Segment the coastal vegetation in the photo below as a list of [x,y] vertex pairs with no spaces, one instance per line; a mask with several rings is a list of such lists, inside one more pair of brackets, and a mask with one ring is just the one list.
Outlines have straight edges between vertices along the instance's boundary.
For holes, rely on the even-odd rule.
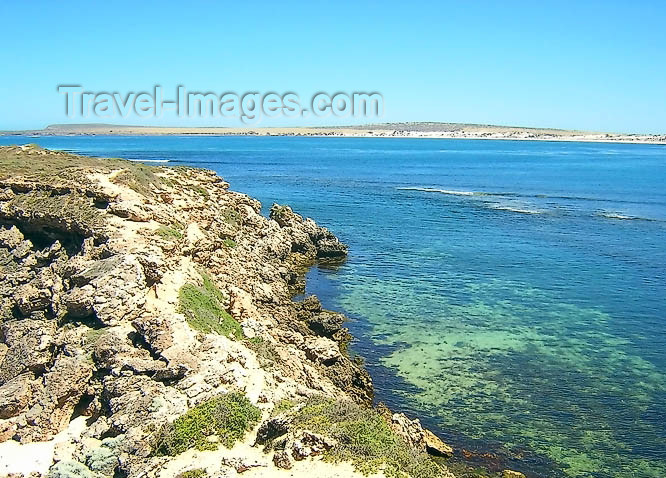
[[165,240],[177,240],[182,238],[183,234],[179,230],[172,226],[160,225],[155,232],[160,237]]
[[[132,162],[93,159],[31,147],[0,147],[0,156],[16,174],[0,173],[0,270],[7,278],[0,291],[3,318],[0,343],[0,414],[10,433],[0,434],[0,441],[45,442],[67,429],[73,417],[89,417],[80,439],[67,437],[67,450],[54,461],[46,476],[144,476],[144,470],[170,466],[169,476],[197,477],[225,475],[227,471],[254,464],[252,456],[239,456],[239,466],[221,461],[205,466],[168,459],[189,449],[212,450],[252,440],[249,433],[261,420],[261,410],[242,393],[227,390],[258,390],[264,406],[297,418],[295,433],[303,448],[273,446],[265,466],[289,470],[297,461],[323,454],[328,461],[351,461],[361,471],[386,470],[393,476],[429,476],[437,470],[426,455],[421,424],[407,420],[396,424],[370,408],[373,394],[370,375],[344,352],[350,333],[343,327],[345,316],[324,309],[316,296],[295,302],[289,292],[301,282],[299,272],[320,257],[345,257],[348,248],[326,229],[283,206],[278,224],[260,215],[258,201],[228,190],[228,185],[211,173],[193,169],[136,167]],[[257,311],[242,316],[249,338],[231,312],[231,295],[238,299],[233,309]],[[341,400],[301,402],[293,397],[312,396],[323,391]],[[204,201],[193,192],[199,185],[216,200]],[[222,335],[238,341],[234,344],[211,336],[204,342],[201,334]],[[184,319],[195,333],[180,333]],[[185,224],[192,226],[197,234],[185,234]],[[323,440],[309,446],[307,439]]]
[[204,469],[198,468],[196,469],[189,470],[180,474],[179,474],[177,478],[204,478],[208,476],[207,472]]
[[[308,400],[300,408],[293,401],[281,401],[276,406],[277,410],[288,414],[291,408],[294,414],[291,426],[292,430],[305,430],[333,438],[335,445],[323,455],[325,460],[333,462],[351,462],[358,471],[365,475],[373,474],[381,470],[388,478],[396,478],[408,476],[422,478],[434,478],[442,475],[442,470],[425,452],[421,452],[411,447],[393,430],[384,416],[374,409],[346,400],[323,397],[315,397]],[[280,444],[276,441],[272,445],[279,449]]]
[[133,163],[132,164],[113,176],[112,181],[116,184],[124,185],[138,193],[148,197],[152,197],[154,193],[154,188],[162,186],[162,180],[159,176],[155,174],[156,168],[150,167],[140,163]]
[[219,444],[230,448],[255,426],[261,416],[260,410],[250,402],[244,394],[237,392],[234,392],[212,398],[191,409],[172,423],[165,425],[158,433],[153,453],[159,456],[175,456],[191,448],[195,448],[199,450],[216,450]]
[[5,147],[0,152],[0,181],[19,176],[26,182],[39,182],[44,181],[46,185],[51,185],[54,189],[61,183],[74,182],[81,187],[90,180],[80,173],[93,169],[97,171],[106,173],[117,172],[112,180],[116,184],[124,185],[138,193],[152,196],[151,186],[162,186],[162,180],[158,174],[160,168],[147,165],[137,162],[120,159],[106,159],[102,161],[97,158],[76,155],[64,152],[44,150],[34,143],[29,145]]
[[103,220],[99,212],[90,199],[75,192],[60,194],[54,194],[48,191],[36,190],[23,194],[17,195],[7,204],[7,211],[11,214],[19,214],[32,222],[39,221],[43,224],[50,226],[52,229],[63,230],[87,236],[93,235],[94,231],[102,228]]
[[215,333],[235,339],[242,339],[244,335],[240,325],[224,308],[227,298],[217,287],[206,274],[202,274],[203,282],[202,286],[187,283],[179,289],[179,310],[184,314],[189,325],[194,329],[203,333]]

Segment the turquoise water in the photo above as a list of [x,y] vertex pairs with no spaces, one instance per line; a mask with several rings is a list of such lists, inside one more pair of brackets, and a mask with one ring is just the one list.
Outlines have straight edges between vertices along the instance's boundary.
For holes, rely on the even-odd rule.
[[353,349],[367,360],[381,401],[421,417],[457,447],[496,454],[490,461],[542,476],[599,477],[666,477],[666,147],[647,145],[448,140],[229,137],[0,137],[0,144],[31,142],[79,153],[202,166],[216,170],[238,190],[259,198],[267,208],[273,202],[284,203],[328,226],[352,247],[348,262],[334,270],[312,269],[308,289],[321,296],[326,307],[344,310],[353,320],[348,324],[358,339]]

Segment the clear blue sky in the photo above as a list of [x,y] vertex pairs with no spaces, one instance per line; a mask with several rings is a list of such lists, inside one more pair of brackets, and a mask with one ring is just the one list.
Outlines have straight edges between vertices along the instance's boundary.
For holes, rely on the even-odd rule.
[[[142,91],[158,83],[169,92],[182,83],[190,90],[237,91],[294,91],[304,98],[318,91],[379,91],[385,96],[385,121],[441,121],[571,128],[605,131],[666,132],[666,2],[659,0],[612,1],[543,1],[321,2],[202,2],[193,0],[186,2],[90,2],[1,2],[2,82],[0,86],[0,129],[38,128],[53,123],[73,121],[64,116],[64,98],[55,91],[58,84],[81,84],[91,91]],[[217,124],[211,121],[170,118],[144,121],[129,119],[114,122],[185,125]]]

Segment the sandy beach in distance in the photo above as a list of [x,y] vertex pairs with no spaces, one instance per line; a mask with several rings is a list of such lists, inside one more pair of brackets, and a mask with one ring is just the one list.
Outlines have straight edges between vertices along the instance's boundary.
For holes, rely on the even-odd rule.
[[449,123],[386,123],[355,126],[324,127],[164,127],[97,124],[71,124],[51,125],[41,130],[15,131],[0,132],[0,135],[34,135],[38,136],[77,135],[213,135],[217,136],[230,135],[340,137],[363,137],[450,139],[472,139],[582,142],[666,144],[666,134],[636,134],[592,132],[554,129]]

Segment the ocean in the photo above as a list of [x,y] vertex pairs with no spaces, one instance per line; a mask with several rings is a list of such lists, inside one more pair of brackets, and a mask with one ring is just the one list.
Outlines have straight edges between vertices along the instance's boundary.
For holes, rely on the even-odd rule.
[[337,268],[315,267],[308,274],[307,292],[319,295],[325,307],[345,312],[351,319],[347,324],[356,338],[350,350],[365,360],[377,388],[377,399],[424,422],[471,460],[492,467],[508,467],[545,477],[666,477],[666,147],[657,145],[432,139],[166,136],[160,137],[120,137],[86,136],[28,138],[0,136],[0,144],[29,143],[93,156],[120,157],[159,164],[196,166],[213,169],[231,183],[231,188],[262,200],[266,212],[273,202],[285,204],[325,225],[350,246],[350,258]]

